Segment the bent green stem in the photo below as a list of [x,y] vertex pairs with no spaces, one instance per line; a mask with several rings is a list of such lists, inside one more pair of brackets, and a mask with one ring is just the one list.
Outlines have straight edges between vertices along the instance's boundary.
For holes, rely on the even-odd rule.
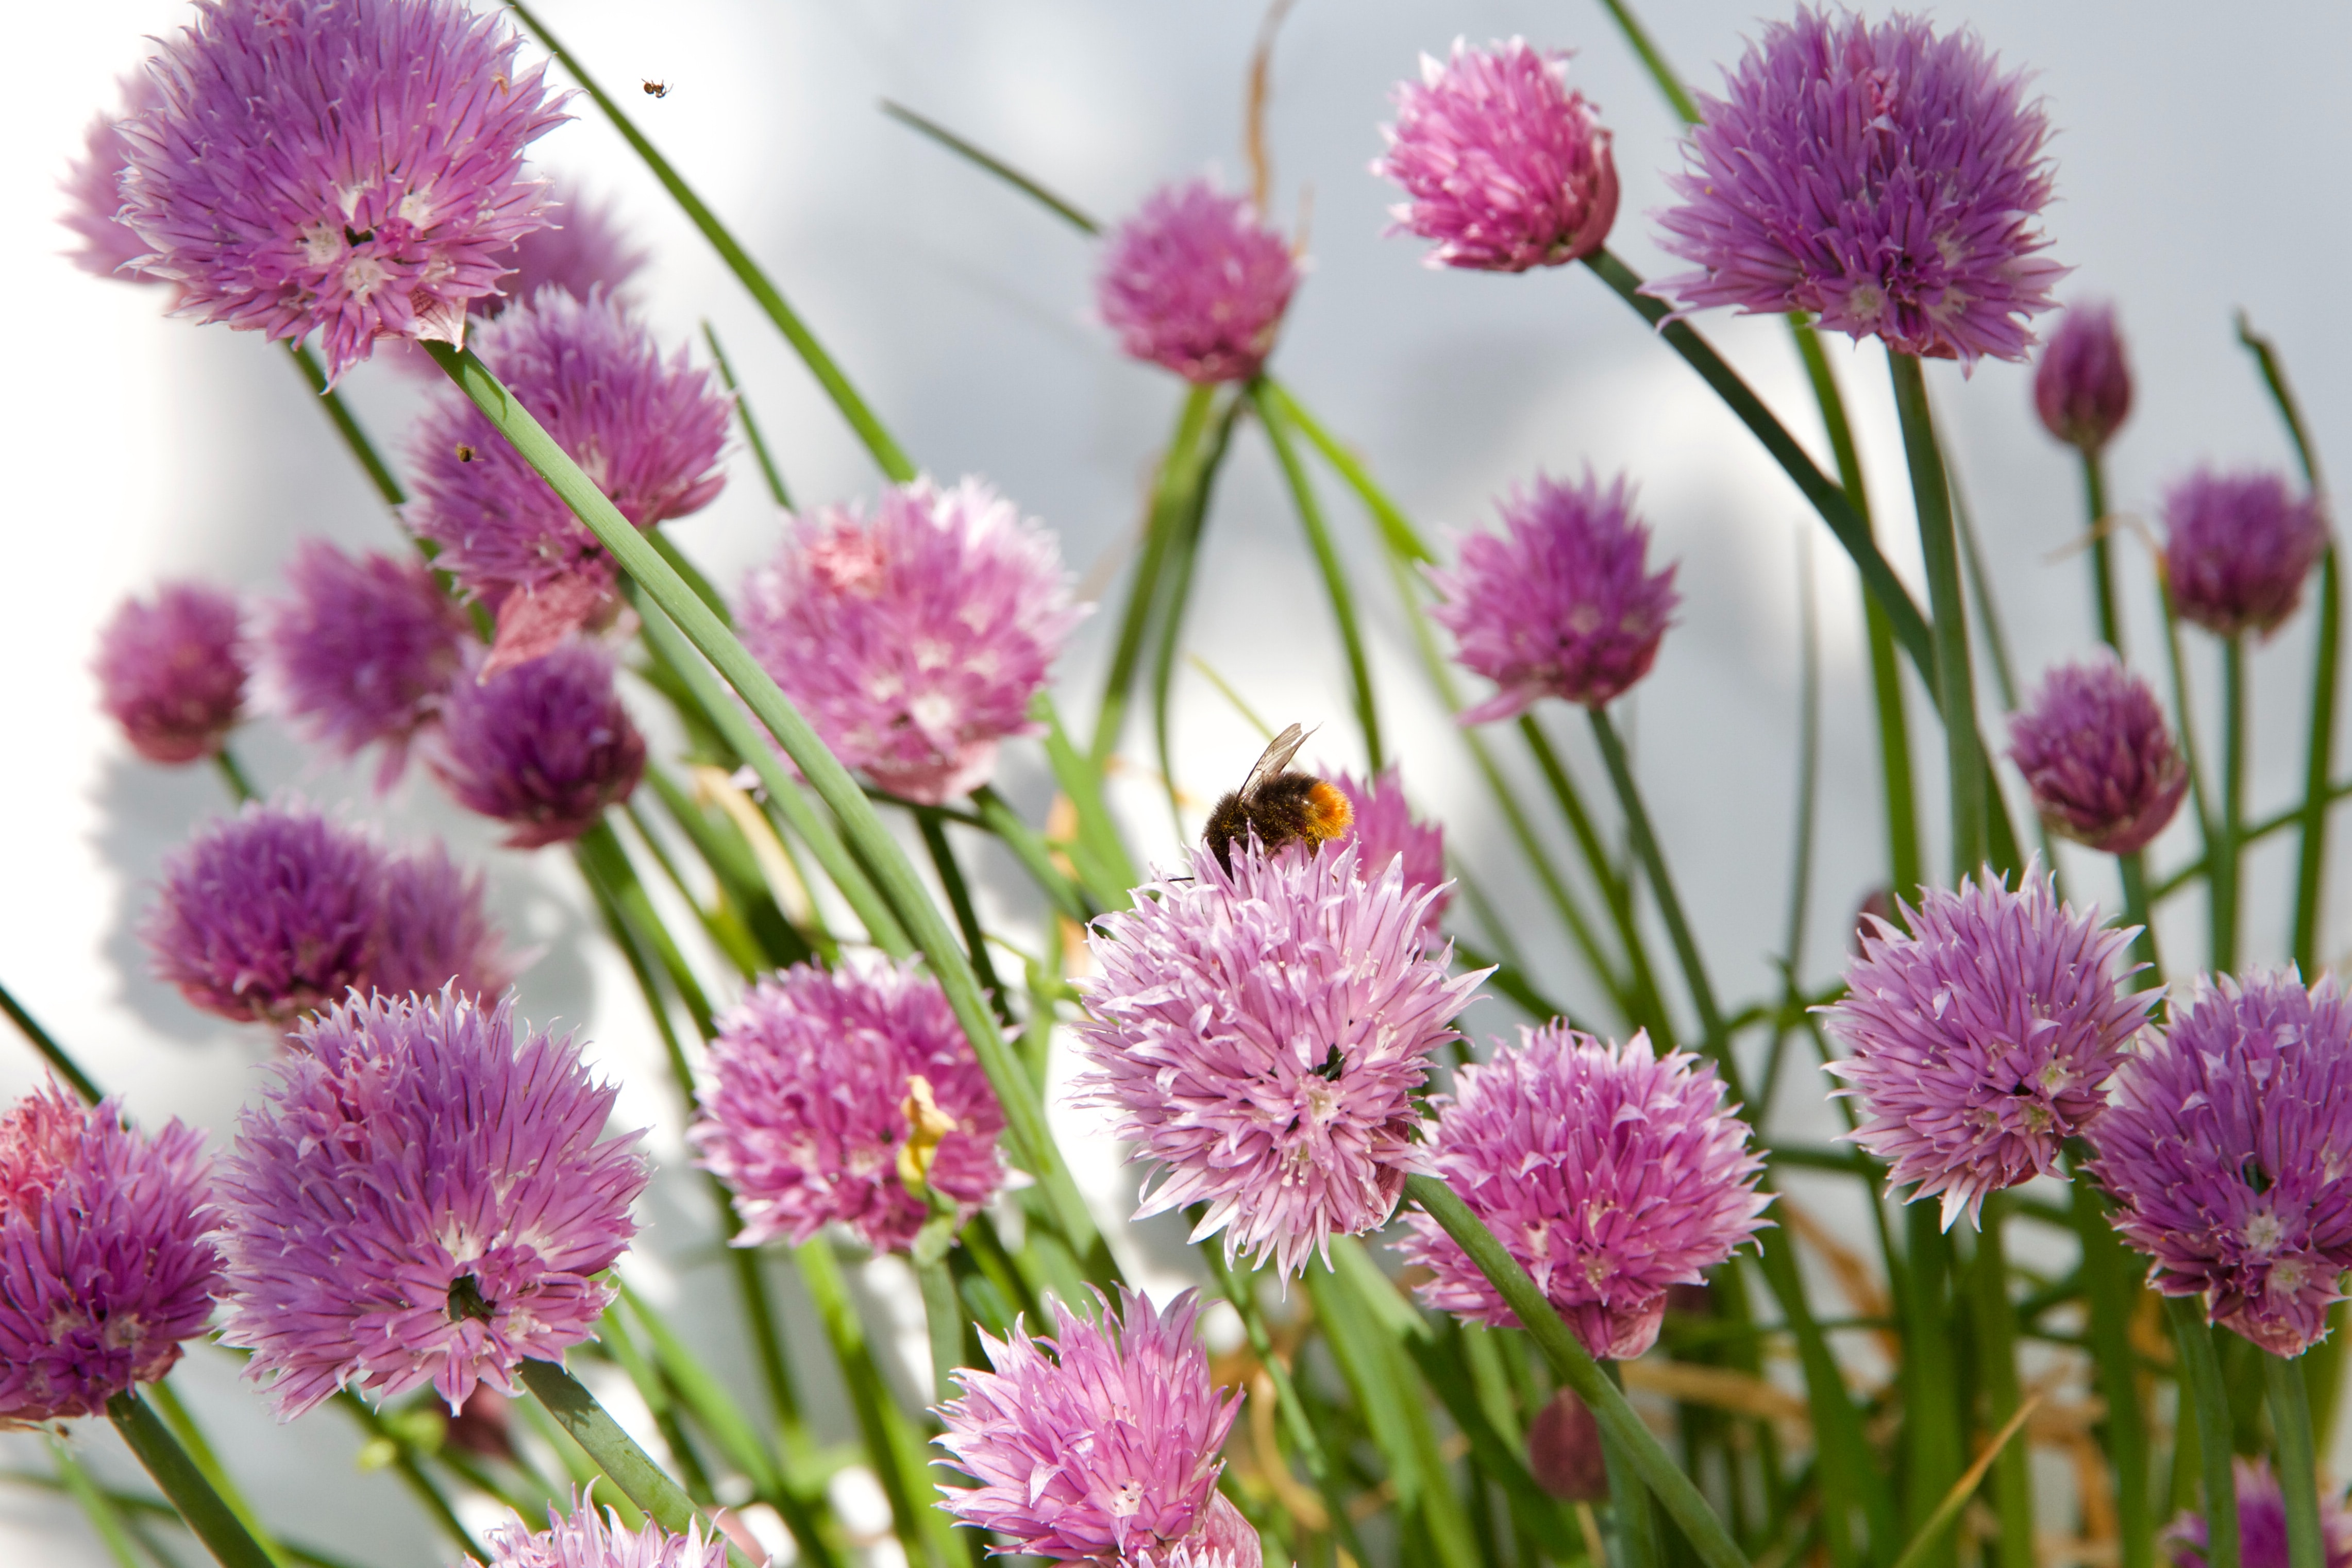
[[[519,1378],[562,1430],[578,1443],[630,1500],[665,1529],[682,1535],[698,1522],[705,1539],[720,1532],[698,1513],[688,1493],[653,1461],[598,1403],[589,1390],[558,1363],[526,1358],[518,1370]],[[730,1539],[726,1553],[730,1568],[754,1568]]]
[[4,986],[0,986],[0,1012],[4,1012],[58,1075],[87,1103],[97,1104],[103,1097],[102,1092],[66,1051]]
[[188,1526],[223,1568],[278,1568],[272,1557],[211,1485],[182,1444],[133,1388],[113,1396],[107,1403],[107,1414],[120,1435]]

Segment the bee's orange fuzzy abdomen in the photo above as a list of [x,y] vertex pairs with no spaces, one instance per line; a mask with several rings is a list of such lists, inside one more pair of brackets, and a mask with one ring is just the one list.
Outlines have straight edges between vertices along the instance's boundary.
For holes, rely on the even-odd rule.
[[1307,794],[1305,831],[1317,841],[1332,841],[1346,832],[1352,823],[1353,810],[1348,797],[1328,781],[1318,780]]

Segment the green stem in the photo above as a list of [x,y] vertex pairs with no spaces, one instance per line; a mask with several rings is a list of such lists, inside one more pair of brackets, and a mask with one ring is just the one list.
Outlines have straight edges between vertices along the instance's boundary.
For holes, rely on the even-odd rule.
[[[2189,798],[2199,829],[2200,852],[2199,865],[2210,881],[2215,855],[2217,832],[2190,706],[2190,693],[2177,606],[2161,573],[2158,574],[2166,651],[2174,692],[2175,727],[2189,778]],[[2159,899],[2173,889],[2170,883],[2156,895]]]
[[2095,614],[2101,640],[2122,659],[2125,650],[2114,577],[2111,548],[2105,523],[2108,511],[2102,451],[2087,447],[2082,454],[2087,521],[2090,541],[2088,554]]
[[2116,1235],[2098,1189],[2076,1168],[2071,1185],[2073,1213],[2081,1239],[2090,1341],[2096,1375],[2096,1389],[2105,1406],[2104,1443],[2114,1475],[2122,1568],[2152,1568],[2155,1520],[2149,1497],[2150,1462],[2148,1434],[2139,1395],[2138,1360],[2130,1340],[2130,1322],[2140,1293],[2133,1259]]
[[[1949,1292],[1950,1249],[1932,1200],[1913,1202],[1904,1210],[1906,1241],[1899,1303],[1905,1322],[1902,1364],[1905,1406],[1904,1437],[1907,1458],[1905,1524],[1915,1539],[1930,1539],[1929,1527],[1937,1500],[1947,1495],[1965,1470],[1961,1440],[1965,1427],[1952,1333],[1957,1306]],[[1955,1556],[1949,1541],[1933,1536],[1925,1568],[1952,1564]]]
[[[2299,803],[2244,829],[2240,841],[2242,851],[2302,821],[2304,804]],[[2188,883],[2207,874],[2207,861],[2201,855],[2173,872],[2150,890],[2151,903],[2159,904],[2185,888]],[[2325,792],[2325,804],[2330,808],[2352,796],[2352,780],[2339,780]]]
[[237,804],[242,805],[257,800],[259,794],[225,743],[213,756],[214,764]]
[[2184,1399],[2193,1415],[2205,1490],[2206,1568],[2239,1568],[2240,1536],[2232,1459],[2234,1448],[2232,1418],[2201,1301],[2196,1296],[2168,1296],[2164,1302],[2179,1352]]
[[2223,717],[2221,800],[2216,835],[2209,860],[2211,935],[2211,968],[2228,974],[2236,968],[2239,928],[2239,889],[2242,857],[2242,843],[2248,757],[2246,742],[2247,707],[2242,633],[2223,640]]
[[1369,662],[1355,609],[1352,587],[1326,526],[1311,481],[1301,462],[1278,402],[1254,386],[1249,395],[1265,430],[1318,568],[1345,649],[1357,716],[1366,747],[1370,774],[1377,775],[1383,765],[1383,750]]
[[113,1396],[107,1403],[108,1415],[122,1438],[190,1528],[223,1568],[278,1568],[271,1556],[210,1484],[177,1438],[132,1388]]
[[1160,465],[1142,547],[1122,612],[1087,756],[1098,768],[1117,750],[1145,643],[1163,585],[1160,567],[1175,533],[1182,527],[1197,468],[1196,455],[1213,410],[1214,387],[1192,386],[1181,405],[1176,426]]
[[1364,506],[1391,552],[1413,562],[1432,562],[1436,557],[1401,508],[1381,489],[1360,457],[1317,420],[1287,390],[1269,376],[1262,376],[1257,383],[1261,395],[1277,404],[1286,419],[1302,434]]
[[224,1504],[281,1568],[286,1557],[249,1501],[245,1498],[193,1416],[166,1380],[148,1385],[149,1396],[156,1411],[186,1452],[190,1459]]
[[2300,831],[2292,955],[2302,975],[2317,975],[2323,918],[2329,774],[2331,770],[2342,626],[2342,590],[2338,554],[2332,539],[2319,565],[2318,622],[2315,641],[2305,797],[2297,816]]
[[788,488],[710,322],[703,322],[704,336],[724,385],[735,400],[735,412],[772,499],[780,508],[791,510],[792,503]]
[[[1978,1377],[1986,1396],[1987,1424],[1997,1428],[2009,1423],[2021,1403],[2014,1345],[2015,1327],[2011,1313],[2001,1228],[2005,1210],[2002,1193],[1988,1194],[1980,1209],[1980,1228],[1971,1270],[1977,1295],[1973,1313],[1979,1354]],[[2023,1443],[2004,1444],[1993,1464],[1994,1503],[1999,1531],[1995,1560],[2001,1568],[2033,1568],[2036,1562],[2028,1448]]]
[[[629,1500],[667,1530],[682,1535],[699,1520],[705,1538],[719,1532],[699,1515],[688,1495],[646,1455],[598,1403],[589,1390],[559,1364],[527,1358],[519,1368],[520,1379],[562,1431],[579,1444]],[[726,1551],[730,1568],[753,1568],[747,1558],[730,1541]]]
[[1696,124],[1700,118],[1697,105],[1643,28],[1621,0],[1601,0],[1677,116],[1686,124]]
[[5,1013],[56,1072],[88,1103],[95,1105],[103,1098],[102,1092],[65,1050],[4,987],[0,985],[0,1011]]
[[67,1444],[51,1435],[47,1445],[64,1488],[81,1507],[94,1530],[120,1568],[139,1568],[134,1546],[116,1509],[72,1455]]
[[[1601,1436],[1603,1458],[1610,1492],[1612,1516],[1617,1528],[1621,1557],[1619,1568],[1663,1568],[1663,1556],[1656,1520],[1631,1453],[1605,1429]],[[1603,1364],[1600,1370],[1612,1383],[1619,1381],[1615,1365]]]
[[929,857],[945,890],[965,945],[965,953],[979,980],[990,995],[999,1023],[1009,1026],[1014,1018],[1003,983],[997,975],[969,888],[948,837],[940,814],[933,809],[917,807],[914,812]]
[[1881,605],[1865,595],[1864,604],[1879,748],[1891,893],[1906,903],[1917,899],[1925,875],[1906,700],[1890,624]]
[[938,1256],[926,1258],[919,1239],[913,1263],[925,1312],[928,1342],[932,1370],[934,1400],[944,1404],[961,1392],[954,1375],[964,1360],[964,1315],[947,1254],[947,1244],[937,1247]]
[[1919,361],[1908,354],[1890,353],[1889,362],[1910,472],[1933,616],[1935,687],[1944,722],[1952,821],[1952,881],[1956,886],[1977,873],[1985,862],[1987,841],[1985,767],[1978,736],[1966,612],[1948,486],[1936,437]]
[[2277,1448],[2277,1466],[2284,1509],[2290,1568],[2323,1568],[2327,1553],[2322,1532],[2311,1416],[2300,1359],[2264,1353],[2263,1362]]
[[2140,934],[2135,940],[2132,952],[2136,961],[2147,966],[2147,980],[2160,983],[2163,975],[2146,876],[2144,850],[2116,856],[2123,891],[2126,919],[2140,927]]
[[1179,839],[1186,836],[1179,808],[1179,789],[1171,739],[1172,686],[1177,653],[1201,552],[1212,487],[1228,450],[1233,427],[1246,402],[1238,397],[1229,401],[1208,436],[1206,449],[1200,456],[1183,515],[1170,542],[1163,607],[1160,613],[1151,678],[1155,754]]
[[314,393],[318,394],[331,420],[353,458],[358,462],[386,507],[394,511],[395,520],[407,497],[390,467],[383,459],[338,392],[330,388],[323,367],[305,341],[289,340],[285,343],[288,352]]
[[881,110],[1033,197],[1078,230],[1090,235],[1100,232],[1100,225],[1082,209],[944,127],[912,110],[887,99],[881,101]]
[[1677,1032],[1659,994],[1633,905],[1632,890],[1606,852],[1580,794],[1546,734],[1532,715],[1521,715],[1517,726],[1546,779],[1600,889],[1629,961],[1629,999],[1661,1051],[1674,1049]]

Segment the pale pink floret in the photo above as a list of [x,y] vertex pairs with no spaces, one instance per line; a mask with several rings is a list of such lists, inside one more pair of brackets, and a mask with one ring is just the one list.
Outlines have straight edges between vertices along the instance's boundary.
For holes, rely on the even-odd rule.
[[131,264],[150,249],[145,241],[116,217],[121,204],[119,179],[129,160],[129,149],[121,131],[123,120],[153,109],[161,99],[160,86],[153,74],[143,68],[126,75],[119,84],[124,108],[121,114],[102,112],[87,128],[84,154],[71,165],[61,186],[69,198],[69,207],[60,221],[82,241],[78,248],[68,253],[78,267],[95,275],[140,284],[167,281]]
[[1404,791],[1399,768],[1392,765],[1366,783],[1345,772],[1330,781],[1347,797],[1352,810],[1350,826],[1337,842],[1358,845],[1358,874],[1370,877],[1384,870],[1391,861],[1402,858],[1404,888],[1409,895],[1437,890],[1423,915],[1426,932],[1434,938],[1452,892],[1446,878],[1443,824],[1413,817]]
[[1299,267],[1281,236],[1267,226],[1247,198],[1223,195],[1208,179],[1195,179],[1156,190],[1107,240],[1097,287],[1097,309],[1130,357],[1160,364],[1201,385],[1246,380],[1256,373],[1270,350],[1299,276]]
[[699,1516],[691,1520],[686,1534],[674,1533],[648,1518],[634,1531],[624,1525],[616,1510],[609,1508],[602,1518],[574,1492],[568,1514],[551,1502],[546,1530],[533,1531],[519,1517],[488,1532],[484,1541],[489,1553],[487,1568],[726,1568],[728,1539],[716,1531],[706,1531]]

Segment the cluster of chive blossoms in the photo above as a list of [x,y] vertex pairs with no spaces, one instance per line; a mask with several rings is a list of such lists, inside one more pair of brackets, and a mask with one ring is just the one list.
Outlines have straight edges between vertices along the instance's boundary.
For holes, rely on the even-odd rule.
[[600,643],[573,638],[534,658],[492,672],[496,655],[471,665],[445,697],[439,739],[429,763],[453,798],[467,809],[509,825],[507,846],[530,849],[574,840],[602,821],[606,808],[626,801],[642,778],[648,753],[615,688],[615,654]]
[[1269,352],[1299,276],[1299,267],[1281,236],[1266,227],[1247,198],[1223,195],[1206,180],[1192,180],[1159,190],[1113,232],[1106,245],[1097,287],[1097,309],[1129,355],[1169,369],[1197,384],[1245,381],[1255,375]]
[[149,761],[173,766],[216,754],[242,715],[248,673],[240,646],[242,616],[234,596],[195,582],[169,582],[159,587],[151,601],[127,600],[102,632],[93,667],[100,684],[102,708],[119,723],[133,749]]
[[[2240,1568],[2290,1568],[2285,1499],[2278,1477],[2266,1458],[2234,1458],[2231,1464],[2238,1522]],[[2209,1568],[2210,1524],[2204,1514],[2184,1511],[2159,1537],[2174,1568]],[[2323,1568],[2352,1568],[2352,1512],[2347,1512],[2342,1499],[2323,1487],[2319,1498]]]

